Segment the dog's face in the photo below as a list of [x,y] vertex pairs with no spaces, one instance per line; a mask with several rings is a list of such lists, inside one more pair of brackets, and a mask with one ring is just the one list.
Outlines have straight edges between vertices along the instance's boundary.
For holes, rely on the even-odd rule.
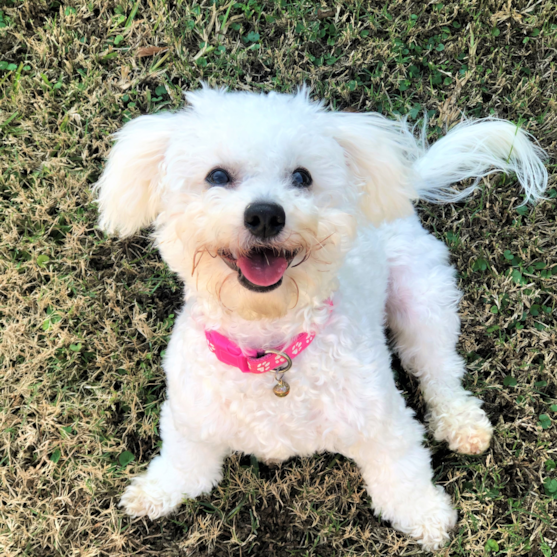
[[304,92],[294,96],[229,93],[205,89],[187,96],[190,106],[180,113],[141,117],[122,128],[100,183],[101,227],[128,235],[154,220],[157,241],[164,259],[184,279],[190,292],[246,319],[282,316],[291,310],[329,297],[335,287],[335,277],[360,221],[369,217],[375,224],[409,214],[412,210],[407,147],[413,143],[405,138],[401,126],[375,115],[329,113],[309,101]]

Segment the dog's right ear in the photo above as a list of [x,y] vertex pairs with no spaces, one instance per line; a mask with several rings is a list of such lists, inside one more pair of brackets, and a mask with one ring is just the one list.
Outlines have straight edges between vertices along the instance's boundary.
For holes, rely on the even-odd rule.
[[127,123],[115,136],[116,142],[111,151],[104,171],[94,189],[98,191],[98,199],[100,211],[99,226],[108,233],[118,233],[122,236],[127,236],[152,223],[161,210],[161,192],[160,181],[163,170],[165,153],[173,130],[176,114],[164,113],[156,115],[141,116]]

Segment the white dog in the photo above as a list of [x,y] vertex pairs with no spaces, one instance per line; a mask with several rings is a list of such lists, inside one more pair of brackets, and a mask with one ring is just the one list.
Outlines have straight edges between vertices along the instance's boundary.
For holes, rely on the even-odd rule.
[[189,106],[182,111],[141,117],[123,126],[98,185],[102,229],[127,236],[154,222],[156,242],[166,262],[185,282],[185,306],[178,319],[164,360],[169,395],[161,410],[162,450],[143,475],[134,479],[120,502],[130,516],[160,517],[176,509],[185,497],[193,498],[209,490],[220,481],[223,459],[234,450],[253,454],[263,460],[277,460],[324,451],[340,452],[359,464],[376,512],[431,550],[443,545],[458,516],[445,492],[433,483],[429,453],[422,443],[424,432],[395,386],[384,326],[394,331],[396,348],[405,367],[419,378],[434,436],[456,451],[475,455],[487,449],[493,430],[478,400],[460,386],[465,367],[455,348],[459,332],[458,304],[460,297],[446,247],[422,228],[413,208],[413,200],[451,201],[466,196],[475,186],[458,194],[449,185],[469,177],[481,177],[497,170],[516,173],[528,200],[542,197],[548,177],[540,158],[545,154],[518,127],[495,118],[461,123],[430,148],[416,139],[405,123],[370,114],[330,112],[310,100],[305,89],[294,95],[233,93],[206,88],[186,95]]

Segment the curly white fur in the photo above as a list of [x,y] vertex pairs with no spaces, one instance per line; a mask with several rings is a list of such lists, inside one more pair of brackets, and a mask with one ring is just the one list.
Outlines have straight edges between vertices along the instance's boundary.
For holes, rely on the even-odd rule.
[[[178,319],[164,361],[169,393],[161,414],[162,453],[150,464],[147,473],[134,479],[121,500],[128,514],[155,518],[173,511],[184,497],[197,497],[220,481],[222,460],[232,451],[243,451],[269,461],[324,451],[340,452],[359,463],[376,512],[432,550],[444,544],[457,516],[442,488],[433,486],[429,452],[422,446],[423,430],[395,387],[384,331],[387,320],[395,335],[395,346],[405,366],[418,376],[429,410],[429,423],[437,440],[447,440],[452,450],[476,454],[488,448],[492,429],[480,403],[460,386],[465,367],[455,348],[459,332],[458,303],[460,297],[446,247],[423,229],[413,211],[412,200],[421,197],[438,201],[460,197],[447,189],[453,181],[498,170],[515,171],[529,198],[541,197],[548,179],[538,150],[522,131],[506,121],[492,120],[462,123],[429,149],[402,123],[373,114],[333,113],[310,101],[304,89],[295,95],[232,93],[205,88],[187,95],[189,107],[177,113],[141,117],[123,127],[98,186],[102,228],[127,235],[154,221],[156,240],[164,258],[186,283],[186,303]],[[247,204],[263,200],[281,204],[286,214],[286,227],[270,244],[299,253],[285,273],[282,285],[271,292],[259,293],[246,289],[218,254],[224,249],[237,258],[258,243],[244,225],[243,214]],[[243,348],[266,349],[282,345],[301,332],[317,331],[317,339],[296,359],[288,377],[292,393],[282,400],[273,395],[273,374],[253,375],[221,363],[207,348],[203,331],[216,329]],[[210,187],[205,178],[216,167],[225,168],[235,177],[233,187]],[[308,170],[314,179],[310,189],[294,188],[291,173],[300,166]],[[325,300],[335,299],[332,316]]]

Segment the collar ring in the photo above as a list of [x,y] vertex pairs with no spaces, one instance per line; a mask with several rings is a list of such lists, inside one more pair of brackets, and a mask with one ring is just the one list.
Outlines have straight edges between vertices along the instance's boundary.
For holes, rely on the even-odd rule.
[[269,349],[265,351],[265,354],[274,354],[283,357],[286,361],[285,367],[275,369],[274,372],[283,374],[291,369],[293,364],[292,360],[290,356],[284,352],[279,351],[277,350]]

